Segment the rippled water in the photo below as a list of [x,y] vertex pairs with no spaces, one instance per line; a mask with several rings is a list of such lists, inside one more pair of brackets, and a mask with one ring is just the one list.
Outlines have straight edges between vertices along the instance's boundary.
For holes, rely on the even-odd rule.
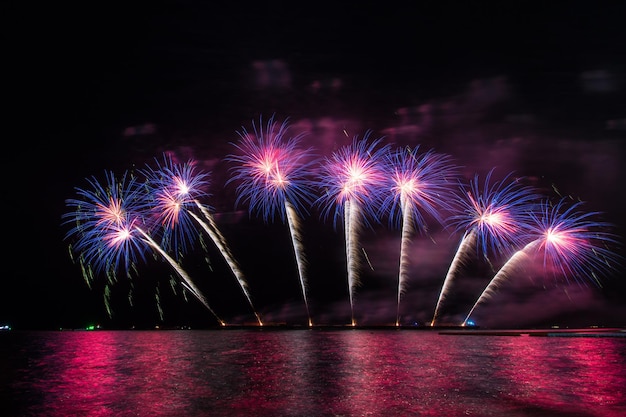
[[369,330],[236,330],[7,332],[0,335],[0,415],[5,416],[464,416],[626,416],[626,338],[476,336],[448,335],[427,331]]

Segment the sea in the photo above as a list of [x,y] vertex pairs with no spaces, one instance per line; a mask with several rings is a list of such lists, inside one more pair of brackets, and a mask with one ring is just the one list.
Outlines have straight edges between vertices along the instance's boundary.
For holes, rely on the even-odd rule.
[[388,329],[305,328],[298,329],[266,328],[137,330],[11,331],[0,332],[0,416],[151,416],[438,416],[543,416],[614,417],[626,415],[626,338],[622,330],[617,333],[451,331]]

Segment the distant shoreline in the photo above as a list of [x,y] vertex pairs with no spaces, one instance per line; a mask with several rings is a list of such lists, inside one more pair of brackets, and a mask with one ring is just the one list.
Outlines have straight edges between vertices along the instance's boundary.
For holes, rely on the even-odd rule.
[[[59,329],[55,331],[168,331],[183,330],[206,331],[230,331],[235,330],[258,331],[364,331],[413,331],[434,332],[441,335],[472,336],[529,336],[552,337],[626,337],[626,328],[607,327],[571,328],[525,329],[482,329],[478,326],[414,326],[376,325],[316,325],[266,324],[262,326],[255,324],[244,324],[240,325],[232,325],[192,328],[187,326],[169,327],[114,329],[97,328],[91,329]],[[22,331],[30,331],[26,329]]]
[[468,329],[460,331],[456,330],[442,330],[438,334],[451,335],[467,335],[490,336],[530,336],[553,337],[626,337],[626,329],[614,328],[598,328],[562,329],[540,329],[518,330],[488,330]]

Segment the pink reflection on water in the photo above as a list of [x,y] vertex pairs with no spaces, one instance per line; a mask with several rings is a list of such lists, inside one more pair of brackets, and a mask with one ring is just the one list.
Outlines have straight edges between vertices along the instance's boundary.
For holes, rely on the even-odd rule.
[[236,415],[248,415],[252,412],[258,416],[299,415],[308,415],[311,410],[323,405],[323,396],[312,395],[316,381],[315,369],[318,358],[314,357],[315,350],[308,332],[260,332],[252,337],[243,337],[241,349],[229,355],[230,361],[241,363],[244,376],[237,390],[240,395],[222,406],[237,411]]
[[499,337],[498,352],[499,364],[495,366],[496,374],[511,381],[508,391],[501,393],[503,399],[511,403],[513,408],[545,410],[553,410],[564,415],[581,415],[582,410],[603,409],[602,416],[623,415],[626,396],[622,390],[616,390],[615,387],[626,386],[626,373],[615,372],[615,368],[623,366],[624,346],[610,339],[575,337]]
[[[464,353],[458,339],[436,352],[432,351],[433,346],[430,341],[436,339],[438,335],[415,332],[385,331],[360,331],[348,332],[342,331],[328,337],[324,344],[327,350],[327,359],[333,362],[324,378],[324,384],[327,388],[322,392],[325,399],[324,409],[329,415],[344,416],[407,416],[411,415],[428,416],[464,415],[477,408],[474,400],[463,397],[463,381],[458,370],[466,365],[474,367],[474,363],[464,363]],[[446,356],[450,360],[440,360]]]
[[575,364],[574,373],[575,379],[581,382],[577,391],[577,396],[583,399],[584,403],[591,405],[598,405],[610,407],[626,404],[626,391],[617,389],[614,387],[626,387],[626,370],[620,374],[614,372],[613,368],[622,366],[623,361],[622,357],[626,352],[626,346],[613,343],[608,339],[594,340],[590,338],[572,338],[568,340],[567,347]]
[[187,355],[183,338],[172,337],[164,338],[162,332],[133,332],[133,342],[130,350],[127,337],[130,332],[97,331],[93,332],[80,332],[61,338],[55,367],[57,387],[50,391],[48,405],[52,409],[49,414],[55,416],[110,416],[131,415],[142,416],[165,415],[184,415],[192,398],[187,394],[188,387],[194,387],[194,396],[211,396],[209,386],[194,383],[195,367],[201,365],[185,359]]
[[105,332],[76,332],[75,336],[61,339],[61,346],[57,347],[64,350],[65,354],[57,357],[60,361],[56,364],[57,380],[57,391],[51,392],[52,396],[59,392],[64,394],[56,398],[56,402],[49,402],[54,408],[52,415],[81,415],[106,416],[113,415],[114,411],[110,406],[116,397],[109,398],[118,382],[118,372],[109,368],[117,355],[115,344],[115,337],[113,333]]
[[406,410],[407,405],[411,403],[411,399],[396,394],[401,391],[395,391],[396,386],[411,386],[413,365],[402,362],[399,351],[404,351],[397,346],[398,340],[394,338],[379,338],[372,334],[354,332],[344,337],[341,352],[343,365],[337,382],[343,392],[331,405],[335,415],[349,415],[356,412],[368,413],[370,415],[400,415],[399,411]]

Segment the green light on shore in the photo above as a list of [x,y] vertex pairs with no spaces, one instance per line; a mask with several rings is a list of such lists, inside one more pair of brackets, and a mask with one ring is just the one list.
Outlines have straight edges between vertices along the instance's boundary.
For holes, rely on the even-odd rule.
[[94,325],[89,325],[84,329],[89,330],[95,330],[96,326]]

